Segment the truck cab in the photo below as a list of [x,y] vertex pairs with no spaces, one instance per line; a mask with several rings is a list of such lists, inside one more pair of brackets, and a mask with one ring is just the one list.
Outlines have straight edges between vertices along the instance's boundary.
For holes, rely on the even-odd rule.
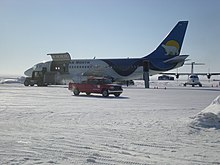
[[36,84],[39,86],[47,86],[47,83],[45,83],[45,73],[47,72],[46,68],[43,68],[42,71],[34,71],[32,72],[32,76],[30,77],[26,77],[25,82],[24,80],[24,85],[27,86],[34,86]]

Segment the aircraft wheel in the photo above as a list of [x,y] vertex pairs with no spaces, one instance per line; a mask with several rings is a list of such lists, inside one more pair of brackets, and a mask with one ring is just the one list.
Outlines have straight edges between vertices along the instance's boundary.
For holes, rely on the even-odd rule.
[[91,93],[87,92],[85,92],[87,93],[85,94],[89,96]]

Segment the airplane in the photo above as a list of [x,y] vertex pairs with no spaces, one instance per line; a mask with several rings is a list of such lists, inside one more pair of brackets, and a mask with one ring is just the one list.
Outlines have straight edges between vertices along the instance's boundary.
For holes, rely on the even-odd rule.
[[13,84],[20,83],[18,84],[24,83],[25,79],[26,78],[22,76],[20,77],[15,77],[17,78],[13,77],[3,76],[4,77],[0,77],[0,84]]
[[[180,53],[182,46],[188,23],[188,21],[179,21],[171,31],[153,52],[143,57],[139,58],[108,59],[95,59],[97,58],[89,59],[71,59],[70,54],[68,53],[54,53],[48,54],[52,57],[52,61],[50,61],[39,63],[28,69],[24,73],[25,75],[31,77],[37,71],[39,72],[44,71],[44,73],[48,73],[50,75],[47,77],[52,77],[56,79],[56,83],[60,83],[68,80],[69,81],[80,82],[84,78],[89,76],[93,76],[106,77],[110,78],[114,81],[128,81],[138,79],[143,79],[144,62],[149,62],[149,74],[150,76],[176,68],[181,67],[184,63],[188,55],[180,55]],[[28,80],[24,82],[26,86],[31,85]]]
[[199,75],[207,76],[208,79],[210,79],[212,75],[220,75],[220,73],[209,73],[211,72],[205,73],[198,73],[200,72],[195,73],[194,70],[194,65],[204,65],[206,64],[202,63],[190,62],[192,63],[187,63],[183,65],[191,65],[191,72],[189,73],[163,73],[163,75],[175,75],[177,79],[178,79],[180,75],[188,75],[188,77],[187,81],[183,84],[184,86],[188,85],[192,85],[193,88],[195,85],[199,85],[197,86],[202,87],[202,84],[199,79]]

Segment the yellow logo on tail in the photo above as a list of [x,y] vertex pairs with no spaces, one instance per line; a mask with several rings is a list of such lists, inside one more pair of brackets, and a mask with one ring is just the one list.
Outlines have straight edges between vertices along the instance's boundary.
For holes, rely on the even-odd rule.
[[165,49],[166,55],[179,55],[179,52],[180,46],[178,42],[174,40],[172,40],[168,41],[165,45],[163,43],[162,47]]

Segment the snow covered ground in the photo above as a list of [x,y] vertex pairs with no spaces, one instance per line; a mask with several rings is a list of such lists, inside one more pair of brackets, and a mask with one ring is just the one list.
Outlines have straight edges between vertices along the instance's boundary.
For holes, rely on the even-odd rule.
[[192,120],[192,125],[200,127],[211,128],[213,128],[220,129],[220,94],[211,104],[202,111],[195,116],[193,122]]
[[[82,164],[80,165],[88,164],[127,165],[162,164],[220,164],[220,129],[213,127],[204,127],[198,124],[193,124],[198,114],[210,105],[214,99],[220,95],[220,88],[207,86],[203,87],[181,87],[175,82],[151,82],[151,89],[143,89],[143,82],[137,81],[136,86],[128,87],[124,87],[124,91],[120,98],[110,97],[105,99],[100,95],[85,96],[87,95],[74,96],[65,86],[35,87],[25,87],[21,84],[0,84],[0,164]],[[215,106],[215,111],[218,110],[219,106]]]

